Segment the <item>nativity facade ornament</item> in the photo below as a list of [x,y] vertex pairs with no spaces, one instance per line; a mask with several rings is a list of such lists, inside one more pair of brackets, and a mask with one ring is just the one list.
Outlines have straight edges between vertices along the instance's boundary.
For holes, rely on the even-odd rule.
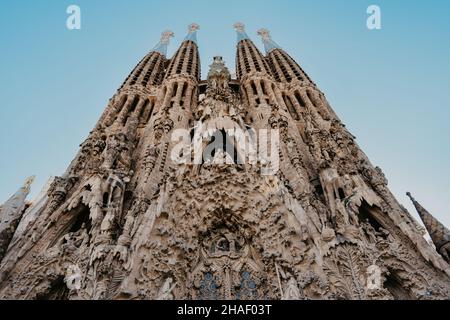
[[[64,174],[54,179],[45,194],[32,204],[25,201],[31,180],[0,208],[0,299],[234,299],[245,300],[268,299],[446,299],[450,296],[449,231],[413,199],[426,227],[426,231],[391,194],[383,171],[371,163],[333,110],[322,92],[295,60],[273,41],[268,30],[259,29],[267,54],[262,54],[248,36],[242,23],[233,25],[238,33],[236,78],[232,77],[222,58],[215,56],[205,81],[201,77],[196,24],[190,25],[188,35],[172,58],[165,57],[172,32],[164,32],[158,45],[143,58],[111,99],[103,114]],[[268,145],[258,138],[260,132],[278,132]],[[423,238],[428,230],[436,248]],[[183,129],[183,146],[174,136]]]

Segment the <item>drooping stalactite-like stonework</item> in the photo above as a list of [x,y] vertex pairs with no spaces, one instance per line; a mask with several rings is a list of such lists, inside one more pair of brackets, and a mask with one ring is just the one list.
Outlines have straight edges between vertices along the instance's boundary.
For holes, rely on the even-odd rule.
[[[267,55],[262,54],[246,33],[242,23],[235,24],[238,35],[236,69],[237,79],[233,79],[221,57],[215,57],[205,81],[200,79],[200,59],[197,37],[198,24],[190,24],[188,35],[171,59],[166,58],[168,40],[174,34],[164,31],[161,41],[136,67],[110,101],[103,114],[63,176],[54,179],[46,195],[31,207],[32,214],[27,214],[22,197],[14,215],[18,221],[24,212],[28,221],[10,246],[17,224],[6,221],[9,205],[1,207],[1,221],[9,226],[0,247],[0,298],[37,299],[408,299],[447,299],[450,295],[450,266],[439,253],[448,253],[445,243],[437,251],[424,238],[425,231],[397,201],[388,188],[388,182],[381,169],[372,165],[327,101],[324,95],[294,59],[272,40],[267,29],[260,29]],[[277,131],[279,137],[277,171],[265,175],[274,163],[259,155],[246,162],[246,152],[235,132],[257,132],[264,129]],[[185,130],[188,144],[206,151],[209,140],[224,138],[223,147],[195,161],[173,161],[178,140],[172,138],[179,130]],[[179,149],[178,160],[189,159],[193,150]]]

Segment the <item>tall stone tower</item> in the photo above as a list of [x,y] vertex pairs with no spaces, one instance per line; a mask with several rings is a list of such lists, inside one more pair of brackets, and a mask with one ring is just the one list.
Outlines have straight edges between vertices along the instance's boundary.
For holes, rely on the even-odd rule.
[[[164,32],[160,42],[134,69],[108,104],[102,116],[63,176],[55,178],[46,195],[35,204],[24,204],[30,183],[0,209],[2,231],[0,241],[0,298],[41,299],[445,299],[450,296],[449,231],[415,202],[439,251],[423,238],[426,232],[395,199],[380,168],[373,166],[329,105],[324,95],[295,60],[272,40],[268,30],[259,30],[267,54],[262,54],[247,35],[243,24],[237,23],[236,80],[232,76],[221,57],[214,57],[206,80],[201,80],[196,24],[190,25],[187,36],[171,59],[166,58],[167,46],[173,32]],[[18,228],[22,215],[27,215],[27,223]]]

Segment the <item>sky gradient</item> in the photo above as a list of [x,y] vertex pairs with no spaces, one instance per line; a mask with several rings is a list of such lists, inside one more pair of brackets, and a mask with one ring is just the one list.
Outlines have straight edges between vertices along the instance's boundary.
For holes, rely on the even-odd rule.
[[[262,51],[263,47],[255,31],[262,27],[270,29],[273,39],[297,60],[324,93],[338,115],[356,137],[357,141],[374,165],[382,167],[389,181],[390,189],[414,216],[418,217],[404,193],[409,191],[432,213],[450,227],[450,140],[450,40],[450,1],[373,1],[357,0],[325,1],[274,0],[216,1],[198,0],[184,1],[180,0],[162,1],[86,0],[58,1],[4,0],[0,6],[0,38],[1,48],[0,71],[0,204],[21,186],[26,176],[37,175],[30,197],[36,195],[50,176],[62,174],[93,127],[112,96],[135,65],[158,41],[162,30],[171,29],[176,35],[169,47],[168,56],[172,55],[187,33],[187,25],[193,21],[199,24],[198,42],[202,63],[202,73],[204,78],[214,55],[222,55],[230,69],[234,71],[236,36],[231,26],[241,20],[247,25],[247,33]],[[371,31],[366,28],[366,8],[372,4],[380,5],[382,14],[382,30]],[[82,29],[70,31],[66,27],[66,8],[73,3],[81,7]]]

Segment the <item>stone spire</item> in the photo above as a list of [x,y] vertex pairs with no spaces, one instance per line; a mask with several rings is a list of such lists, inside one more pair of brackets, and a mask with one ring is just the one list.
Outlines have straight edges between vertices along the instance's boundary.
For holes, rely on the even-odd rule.
[[199,24],[193,23],[188,26],[188,34],[185,39],[185,41],[191,41],[197,44],[197,32],[200,28]]
[[199,80],[200,76],[200,58],[198,50],[197,37],[197,32],[200,28],[199,24],[193,23],[188,26],[188,33],[184,40],[170,61],[165,77],[166,79],[170,78],[174,76],[183,74],[186,76],[191,76],[197,80]]
[[250,39],[246,32],[245,31],[245,24],[241,23],[242,22],[238,22],[233,25],[233,26],[237,33],[237,41],[238,43],[243,40],[248,40]]
[[294,79],[302,82],[305,84],[313,84],[312,80],[309,77],[306,73],[294,59],[286,52],[274,41],[272,40],[269,29],[261,28],[257,32],[261,37],[265,48],[267,59],[271,68],[272,73],[274,76],[277,82],[291,83]]
[[238,78],[242,79],[245,75],[258,72],[259,73],[266,73],[270,77],[271,72],[268,64],[266,60],[259,50],[251,40],[248,36],[245,31],[245,25],[239,22],[234,24],[234,27],[237,33],[237,41],[238,39],[237,49],[236,72],[237,72]]
[[257,35],[261,36],[265,49],[267,55],[268,54],[273,50],[276,49],[281,49],[281,48],[278,44],[273,41],[270,35],[270,31],[264,28],[262,28],[257,31]]
[[[206,79],[200,77],[200,55],[195,39],[196,25],[190,25],[188,36],[170,59],[155,51],[148,53],[132,72],[124,87],[112,97],[99,123],[86,140],[64,176],[55,178],[42,205],[26,208],[25,199],[29,183],[1,211],[16,213],[12,219],[4,215],[0,219],[7,222],[7,233],[0,233],[0,242],[7,250],[0,264],[0,299],[17,300],[65,300],[172,299],[176,300],[341,299],[364,300],[447,299],[450,295],[450,266],[422,236],[393,195],[380,168],[375,168],[359,147],[318,88],[308,81],[295,62],[281,49],[275,48],[266,57],[246,35],[242,25],[236,27],[241,39],[236,46],[237,79],[232,80],[222,58],[216,56]],[[34,217],[22,233],[14,222],[17,218],[25,225],[28,216]],[[441,256],[448,256],[450,241],[440,247]]]
[[[450,231],[440,222],[431,214],[418,202],[412,197],[411,193],[407,192],[407,196],[411,199],[427,230],[436,247],[437,251],[443,254],[441,249],[445,247],[450,245]],[[444,258],[448,259],[448,256],[444,256]]]
[[[125,80],[119,90],[137,86],[141,89],[150,89],[154,86],[160,84],[165,75],[164,74],[167,50],[170,40],[174,35],[173,31],[167,30],[161,33],[161,38],[157,45],[138,63]],[[124,103],[114,106],[112,112],[108,112],[110,118],[114,119],[119,109],[123,109]],[[118,97],[119,101],[124,97]]]
[[5,202],[1,208],[0,217],[0,261],[2,260],[17,227],[22,217],[26,205],[25,201],[30,191],[30,187],[35,178],[34,176],[27,178],[23,186],[9,199]]
[[175,35],[174,34],[172,31],[168,30],[166,31],[164,31],[161,35],[161,39],[160,41],[155,47],[152,51],[153,52],[157,52],[165,56],[167,55],[167,48],[171,38]]

